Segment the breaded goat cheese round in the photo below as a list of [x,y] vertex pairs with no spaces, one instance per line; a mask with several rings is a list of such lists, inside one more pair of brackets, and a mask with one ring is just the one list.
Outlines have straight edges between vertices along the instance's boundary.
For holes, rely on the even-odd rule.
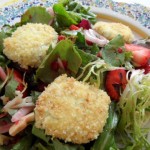
[[109,40],[113,39],[115,37],[119,34],[122,35],[126,43],[130,43],[134,40],[134,36],[130,28],[127,26],[120,23],[106,22],[104,22],[100,21],[96,23],[93,27],[93,29],[99,33],[100,34],[107,38]]
[[27,24],[17,28],[17,30],[13,32],[11,37],[6,38],[4,41],[4,48],[3,53],[11,60],[18,63],[21,67],[27,69],[29,66],[33,68],[37,68],[38,67],[45,56],[50,45],[53,47],[56,45],[58,37],[57,33],[51,26],[44,24],[37,24],[29,23]]
[[78,144],[87,143],[92,140],[96,139],[101,132],[102,132],[108,116],[108,112],[110,101],[110,97],[104,91],[97,88],[86,83],[80,82],[72,77],[67,77],[66,75],[62,75],[55,79],[41,94],[38,99],[36,103],[35,112],[35,125],[37,128],[44,129],[46,135],[50,135],[54,138],[58,138],[63,140],[66,142],[70,142]]

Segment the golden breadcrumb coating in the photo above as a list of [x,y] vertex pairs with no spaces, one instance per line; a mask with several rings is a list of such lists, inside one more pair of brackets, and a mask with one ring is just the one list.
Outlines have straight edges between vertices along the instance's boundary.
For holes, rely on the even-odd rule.
[[96,23],[93,27],[93,29],[97,31],[97,32],[105,37],[109,40],[113,39],[115,37],[119,34],[122,35],[126,43],[130,43],[134,40],[134,36],[130,28],[127,26],[120,23],[104,22],[99,21],[99,22]]
[[11,60],[18,63],[21,67],[27,69],[30,65],[30,67],[34,68],[38,67],[45,56],[48,49],[51,44],[53,48],[56,45],[58,37],[57,33],[51,26],[44,24],[37,24],[29,23],[27,24],[17,28],[18,29],[14,32],[13,32],[12,36],[5,39],[4,42],[4,48],[3,53]]
[[35,111],[35,125],[37,128],[44,129],[46,135],[50,135],[54,138],[62,139],[66,142],[70,142],[79,144],[86,143],[97,138],[100,132],[102,132],[108,116],[108,111],[110,102],[110,98],[107,93],[102,90],[98,89],[97,88],[86,83],[80,82],[73,78],[67,77],[66,75],[62,75],[55,79],[54,82],[49,85],[42,93],[39,97],[36,104]]

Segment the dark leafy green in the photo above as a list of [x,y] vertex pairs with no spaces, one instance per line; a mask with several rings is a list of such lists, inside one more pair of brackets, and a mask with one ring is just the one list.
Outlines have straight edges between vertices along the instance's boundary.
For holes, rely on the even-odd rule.
[[46,11],[46,8],[38,6],[39,7],[33,7],[29,8],[22,16],[21,19],[21,23],[23,24],[28,22],[33,23],[37,23],[48,24],[49,22],[52,18],[50,14]]
[[82,60],[79,54],[76,50],[73,44],[70,40],[62,40],[64,41],[60,41],[54,49],[49,53],[43,61],[39,68],[37,69],[36,74],[36,78],[37,78],[46,83],[50,83],[51,82],[60,74],[64,73],[68,73],[67,70],[61,70],[60,72],[52,70],[51,64],[59,58],[62,60],[67,61],[67,68],[71,74],[71,75],[75,75],[78,71],[79,67],[81,66]]
[[88,63],[93,61],[97,59],[97,57],[89,53],[84,52],[84,51],[77,48],[76,49],[78,52],[82,60],[82,67],[88,64]]
[[49,144],[50,137],[46,136],[45,132],[44,131],[44,130],[36,128],[34,124],[32,130],[32,134],[39,138],[48,144]]
[[31,92],[32,100],[34,103],[35,103],[41,93],[42,92],[33,91]]
[[3,53],[4,46],[3,43],[4,39],[8,37],[7,33],[2,29],[0,33],[0,66],[4,67],[5,66],[7,65],[9,61],[7,60]]
[[63,143],[56,139],[55,140],[54,138],[53,143],[55,150],[85,150],[85,148],[81,145],[67,144]]
[[53,9],[56,15],[55,20],[53,25],[56,30],[59,31],[60,31],[60,28],[63,28],[68,27],[73,24],[76,25],[83,19],[87,19],[88,20],[92,23],[95,23],[96,21],[96,16],[95,14],[90,12],[89,9],[84,7],[78,3],[74,1],[64,0],[60,0],[58,3],[53,6]]
[[69,2],[67,6],[66,7],[67,12],[68,11],[77,13],[77,15],[79,15],[83,20],[83,18],[89,20],[91,23],[95,23],[96,21],[96,15],[95,14],[91,12],[89,7],[87,8],[84,7],[80,4],[74,1],[70,1],[70,4]]
[[20,140],[19,141],[18,143],[17,141],[17,145],[16,143],[11,150],[29,150],[31,148],[33,139],[33,136],[34,135],[30,134],[24,137]]
[[3,40],[8,36],[6,34],[3,29],[0,33],[0,55],[3,51],[3,47],[4,48],[3,44]]
[[55,150],[53,146],[48,146],[50,145],[45,146],[45,145],[39,142],[35,144],[31,149],[32,150]]
[[[71,15],[65,10],[64,6],[60,3],[56,4],[54,4],[53,9],[56,15],[56,20],[60,27],[68,27],[73,24],[76,24],[74,25],[78,24],[78,23],[80,20],[77,22],[76,20],[79,20],[77,18],[79,17],[72,15]],[[74,18],[75,16],[75,19]]]
[[90,149],[93,150],[117,150],[117,147],[115,142],[114,133],[115,130],[118,122],[118,118],[116,113],[115,110],[115,103],[111,103],[109,110],[109,116],[107,120],[107,122],[104,128],[104,131],[103,131],[95,142],[92,148]]
[[48,150],[45,146],[40,143],[37,144],[33,146],[35,147],[31,149],[34,150],[34,149],[37,150]]
[[82,33],[78,32],[77,35],[75,44],[79,47],[78,48],[83,50],[88,53],[90,53],[94,55],[98,53],[100,51],[99,47],[95,44],[91,45],[91,46],[87,44],[84,36]]
[[[124,41],[122,36],[120,35],[118,35],[107,44],[102,51],[102,56],[106,63],[108,63],[114,66],[122,66],[124,64],[125,60],[125,52],[123,48],[122,47],[124,46]],[[122,51],[121,53],[118,52],[118,48],[122,48]]]
[[70,1],[71,0],[58,0],[58,3],[60,3],[64,6],[68,5]]
[[1,55],[0,56],[0,65],[1,67],[5,67],[9,62],[3,54]]
[[18,85],[18,82],[16,81],[12,78],[7,84],[5,87],[5,96],[11,98],[9,99],[13,99],[15,96],[15,92]]
[[34,126],[33,126],[32,130],[32,134],[44,141],[47,145],[44,145],[40,143],[35,144],[34,147],[35,147],[39,150],[47,150],[51,149],[58,150],[84,150],[84,147],[81,145],[69,144],[63,143],[56,139],[51,140],[50,137],[51,136],[46,136],[44,132],[44,130],[39,129]]

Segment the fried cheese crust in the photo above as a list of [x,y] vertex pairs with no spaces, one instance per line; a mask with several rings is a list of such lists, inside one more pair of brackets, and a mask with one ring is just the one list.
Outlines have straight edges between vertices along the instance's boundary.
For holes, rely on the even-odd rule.
[[130,28],[127,26],[120,23],[106,22],[105,22],[100,21],[96,23],[93,27],[94,30],[97,31],[97,32],[105,37],[109,40],[111,40],[119,34],[122,35],[126,43],[130,43],[134,40],[134,36]]
[[73,78],[67,77],[66,75],[62,75],[55,79],[55,81],[49,85],[42,93],[39,97],[36,103],[35,112],[35,125],[37,128],[44,129],[46,135],[50,135],[54,138],[58,138],[63,140],[66,142],[70,142],[78,144],[88,143],[90,141],[96,139],[101,132],[102,132],[108,116],[108,112],[110,101],[110,97],[104,91],[97,88],[86,83],[80,82]]
[[22,68],[28,69],[29,66],[33,68],[37,68],[38,67],[45,56],[50,45],[53,47],[56,45],[58,37],[57,32],[50,26],[45,24],[35,23],[29,23],[27,24],[17,28],[17,30],[13,32],[11,37],[6,38],[4,41],[4,48],[3,53],[11,60],[18,63]]

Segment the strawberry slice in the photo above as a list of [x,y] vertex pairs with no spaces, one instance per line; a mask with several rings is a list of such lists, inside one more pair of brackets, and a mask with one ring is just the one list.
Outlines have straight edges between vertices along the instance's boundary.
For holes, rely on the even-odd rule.
[[148,64],[148,65],[144,67],[145,73],[146,74],[150,73],[150,64]]
[[133,56],[133,64],[137,67],[139,67],[147,65],[150,59],[150,49],[146,48],[145,47],[133,44],[125,44],[125,49],[128,51],[132,52]]
[[150,73],[150,64],[146,64],[148,65],[141,67],[136,68],[139,69],[144,69],[145,70],[144,73],[146,74]]
[[75,25],[72,25],[68,28],[71,30],[79,30],[79,27]]
[[111,98],[111,99],[115,101],[119,101],[120,96],[121,92],[125,89],[127,83],[126,76],[126,71],[123,69],[116,69],[118,70],[109,71],[106,76],[106,80],[105,85],[106,91]]
[[58,41],[65,40],[67,38],[63,35],[59,35],[58,37]]
[[82,19],[80,23],[79,22],[78,27],[82,27],[84,29],[88,29],[86,30],[91,29],[91,24],[88,20],[84,19]]

